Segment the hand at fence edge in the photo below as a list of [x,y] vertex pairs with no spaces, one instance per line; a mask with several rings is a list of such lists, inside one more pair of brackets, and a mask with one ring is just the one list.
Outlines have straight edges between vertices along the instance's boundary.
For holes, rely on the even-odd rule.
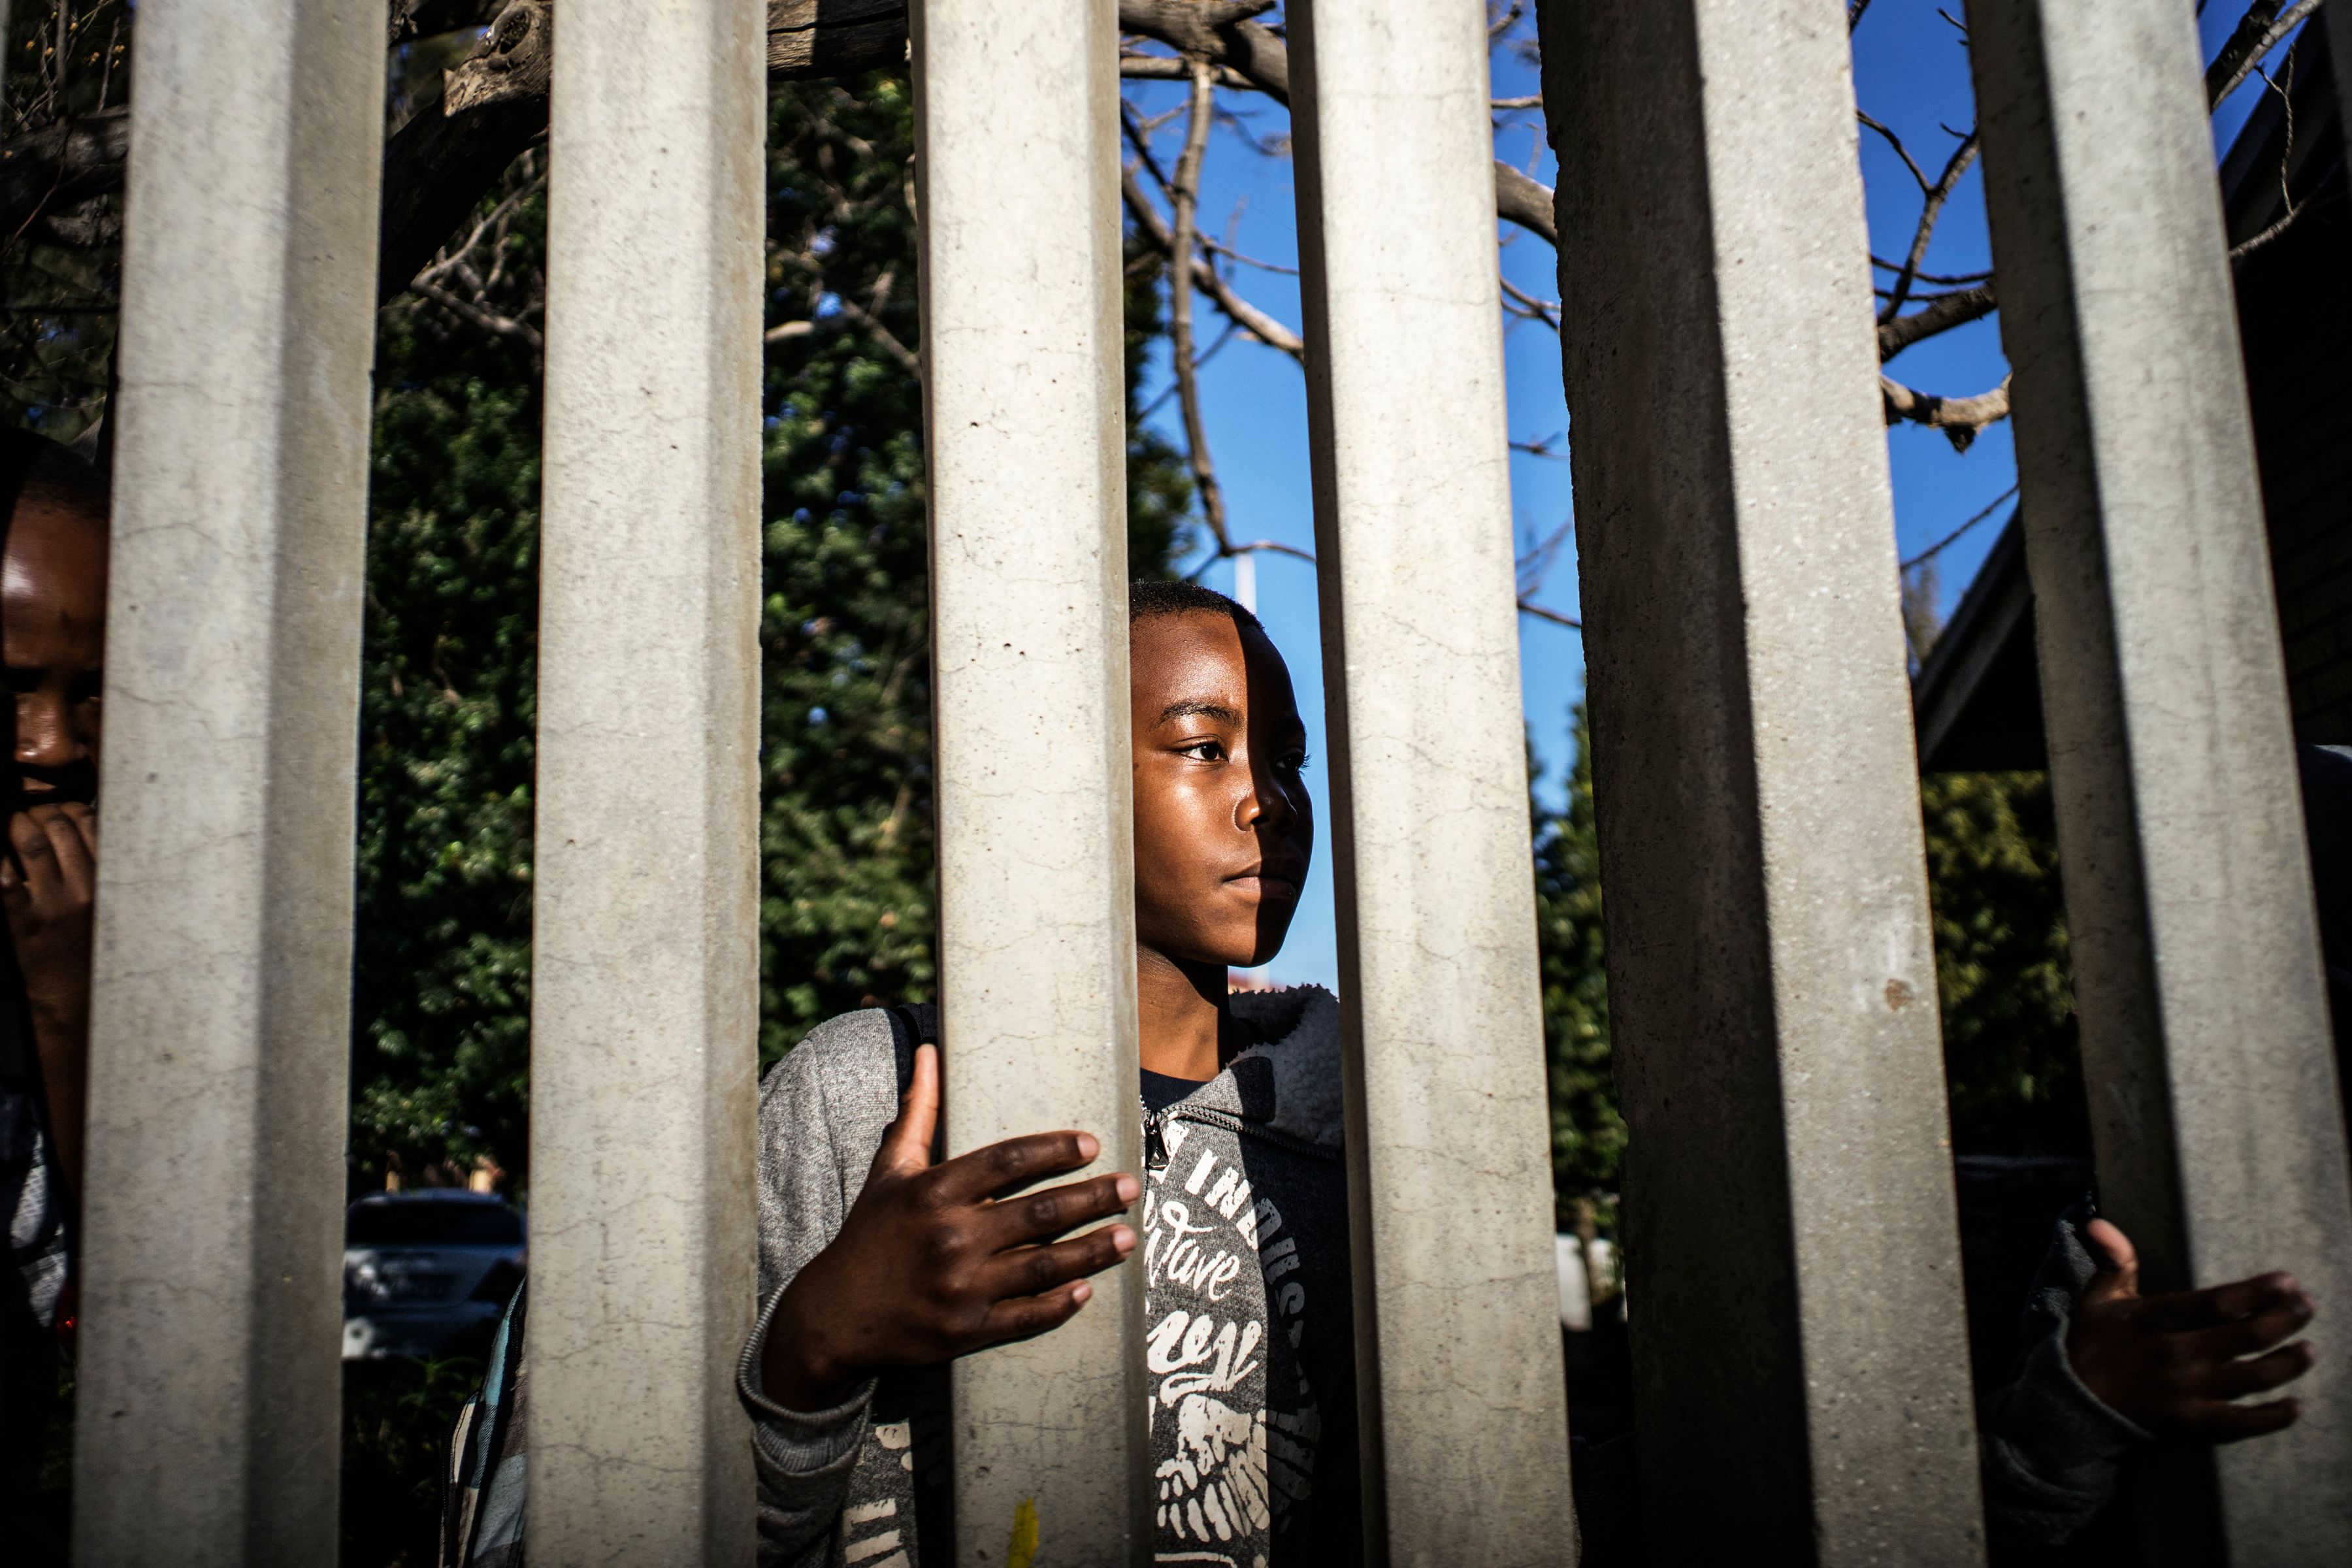
[[36,805],[9,816],[7,854],[0,855],[0,910],[4,910],[26,996],[52,1138],[68,1184],[78,1193],[81,1186],[84,1110],[88,1073],[88,1030],[98,830],[95,810],[82,802]]
[[2121,1229],[2103,1219],[2091,1221],[2082,1233],[2099,1268],[2076,1306],[2067,1337],[2067,1357],[2084,1385],[2107,1407],[2158,1437],[2192,1437],[2218,1443],[2237,1441],[2283,1429],[2298,1418],[2300,1403],[2289,1397],[2244,1405],[2234,1401],[2283,1387],[2310,1370],[2315,1352],[2307,1342],[2282,1344],[2311,1321],[2316,1306],[2289,1274],[2275,1272],[2198,1290],[2147,1296],[2138,1293],[2137,1251]]
[[1085,1278],[1119,1263],[1137,1245],[1134,1228],[1118,1223],[1056,1242],[1076,1226],[1118,1214],[1140,1195],[1138,1179],[1123,1172],[1011,1196],[1043,1178],[1085,1166],[1100,1152],[1097,1138],[1069,1130],[1009,1139],[939,1163],[932,1163],[940,1098],[938,1049],[926,1044],[918,1048],[911,1082],[841,1230],[788,1286],[772,1319],[761,1365],[766,1396],[790,1410],[818,1411],[839,1404],[861,1381],[886,1367],[937,1364],[995,1344],[1034,1337],[1068,1321],[1093,1293]]

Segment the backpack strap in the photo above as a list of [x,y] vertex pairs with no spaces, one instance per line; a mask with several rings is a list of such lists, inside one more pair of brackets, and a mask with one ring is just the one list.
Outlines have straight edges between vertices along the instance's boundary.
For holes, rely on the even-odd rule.
[[939,1043],[939,1008],[933,1004],[898,1004],[883,1009],[893,1037],[897,1089],[902,1097],[911,1086],[916,1051],[919,1045]]

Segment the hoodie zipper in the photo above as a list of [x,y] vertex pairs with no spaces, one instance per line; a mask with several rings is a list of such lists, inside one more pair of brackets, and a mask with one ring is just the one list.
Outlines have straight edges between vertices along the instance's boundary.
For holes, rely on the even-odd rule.
[[1142,1102],[1145,1162],[1148,1171],[1164,1170],[1170,1160],[1165,1133],[1169,1121],[1181,1120],[1225,1130],[1303,1156],[1336,1162],[1339,1157],[1339,1152],[1227,1112],[1181,1102],[1163,1110],[1155,1110],[1146,1102]]

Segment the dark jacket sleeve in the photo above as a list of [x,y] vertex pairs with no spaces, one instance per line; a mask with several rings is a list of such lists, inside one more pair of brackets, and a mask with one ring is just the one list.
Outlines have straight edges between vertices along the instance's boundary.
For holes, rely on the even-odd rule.
[[2149,1435],[2101,1403],[2080,1381],[2067,1357],[2066,1342],[2072,1313],[2096,1268],[2077,1230],[2088,1213],[2080,1207],[2062,1218],[2032,1289],[2024,1321],[2024,1348],[2017,1375],[1987,1400],[1981,1415],[1981,1453],[1988,1516],[1994,1536],[2058,1545],[2076,1534],[2116,1497],[2128,1453],[2150,1440]]

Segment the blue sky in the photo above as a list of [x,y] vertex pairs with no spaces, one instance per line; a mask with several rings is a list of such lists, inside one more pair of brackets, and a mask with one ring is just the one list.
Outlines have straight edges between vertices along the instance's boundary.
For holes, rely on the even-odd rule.
[[[1225,344],[1201,370],[1209,444],[1227,498],[1233,536],[1313,547],[1304,382],[1297,366],[1276,352],[1236,339]],[[1935,0],[1875,0],[1854,40],[1858,104],[1900,135],[1932,178],[1974,116],[1966,52]],[[1257,611],[1291,665],[1317,764],[1308,776],[1319,813],[1316,867],[1287,945],[1266,973],[1279,982],[1336,984],[1321,664],[1313,567],[1288,557],[1263,553],[1256,563]],[[1255,94],[1223,95],[1249,136],[1276,149],[1263,152],[1235,131],[1213,137],[1203,178],[1202,226],[1249,257],[1288,269],[1297,262],[1292,168],[1279,150],[1288,116]],[[2011,432],[2002,423],[1958,454],[1942,436],[1907,425],[1889,430],[1898,550],[1906,559],[1950,532],[2015,483]],[[1583,685],[1582,643],[1575,631],[1521,617],[1524,708],[1552,797],[1569,761],[1568,715]],[[1513,320],[1504,330],[1511,437],[1524,442],[1566,435],[1558,336],[1539,323]],[[1890,374],[1922,391],[1965,396],[1993,387],[2005,371],[1994,317],[1915,346],[1890,365]],[[1920,206],[1916,184],[1884,141],[1865,132],[1861,153],[1874,254],[1897,259],[1907,250]],[[1563,457],[1513,452],[1513,529],[1525,551],[1572,516],[1569,467]],[[1950,275],[1990,267],[1979,172],[1969,171],[1938,224],[1926,269]],[[2004,506],[1939,555],[1940,603],[1948,613],[1982,561],[2009,510]],[[1503,273],[1514,285],[1546,300],[1557,296],[1551,247],[1504,227]],[[1496,152],[1549,185],[1555,172],[1533,114],[1499,115]],[[1295,327],[1300,320],[1297,278],[1290,272],[1240,267],[1235,280],[1244,296]],[[1572,615],[1579,600],[1572,535],[1559,552],[1538,601]],[[1507,47],[1496,51],[1494,94],[1508,98],[1538,91],[1535,68]],[[2244,7],[2214,0],[2200,21],[2210,57]],[[2217,139],[2226,143],[2261,90],[2257,83],[2239,92],[2216,121]],[[1181,101],[1176,85],[1129,83],[1129,95],[1152,113]],[[1181,430],[1171,398],[1150,417],[1181,447]],[[1231,563],[1215,563],[1202,580],[1228,593],[1234,587]],[[1213,343],[1223,321],[1203,304],[1200,342]],[[1174,125],[1160,135],[1164,156],[1173,159]],[[1147,387],[1147,397],[1166,386],[1164,363]]]

